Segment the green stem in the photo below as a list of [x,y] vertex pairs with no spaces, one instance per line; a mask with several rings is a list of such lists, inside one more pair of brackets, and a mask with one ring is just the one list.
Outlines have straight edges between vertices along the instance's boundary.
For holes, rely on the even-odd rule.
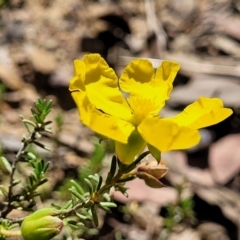
[[12,237],[21,236],[21,231],[20,230],[16,231],[7,230],[1,226],[0,227],[0,236],[3,235],[6,237]]
[[124,178],[130,176],[128,175],[132,175],[134,173],[134,169],[137,165],[144,157],[150,153],[151,152],[147,151],[139,155],[137,159],[132,163],[124,168],[123,169],[119,168],[118,172],[114,178],[113,176],[113,178],[109,184],[106,184],[99,189],[95,194],[95,199],[97,200],[105,191],[110,189],[112,187],[124,176]]
[[109,184],[106,184],[101,187],[95,194],[96,198],[98,198],[107,190],[108,190],[116,184],[118,180],[120,180],[122,176],[123,174],[125,174],[120,171],[118,171],[118,172],[114,178],[113,178]]

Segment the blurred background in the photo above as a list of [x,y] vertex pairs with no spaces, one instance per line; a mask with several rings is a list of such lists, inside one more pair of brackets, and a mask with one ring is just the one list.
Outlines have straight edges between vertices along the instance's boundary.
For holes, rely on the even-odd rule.
[[[112,239],[165,240],[195,240],[199,239],[210,240],[240,240],[240,18],[240,0],[108,0],[51,0],[0,0],[0,138],[2,153],[13,159],[21,144],[21,137],[25,133],[19,115],[30,116],[30,108],[39,96],[53,100],[54,109],[52,115],[54,135],[44,137],[54,150],[50,153],[44,153],[37,149],[35,151],[51,161],[52,166],[49,176],[50,181],[41,190],[40,206],[55,201],[65,201],[68,197],[67,191],[69,179],[74,178],[81,181],[87,174],[97,172],[104,173],[110,164],[109,160],[113,150],[112,143],[108,142],[98,145],[94,134],[80,123],[77,110],[68,90],[69,81],[73,75],[73,60],[80,58],[86,53],[100,53],[119,75],[124,68],[133,58],[149,58],[155,67],[159,67],[162,59],[176,60],[182,65],[174,83],[175,87],[169,100],[161,115],[166,116],[174,115],[201,96],[221,98],[226,106],[233,109],[234,114],[219,124],[201,130],[202,139],[199,145],[187,151],[177,151],[164,154],[163,159],[169,167],[169,172],[163,180],[167,187],[162,189],[152,189],[146,186],[142,180],[135,180],[129,183],[128,199],[120,194],[113,195],[119,207],[110,214],[102,215],[99,230],[89,229],[74,234],[68,229],[56,239],[92,239],[107,240]],[[4,177],[0,177],[1,184],[6,184]],[[18,216],[19,212],[14,212],[13,216]]]

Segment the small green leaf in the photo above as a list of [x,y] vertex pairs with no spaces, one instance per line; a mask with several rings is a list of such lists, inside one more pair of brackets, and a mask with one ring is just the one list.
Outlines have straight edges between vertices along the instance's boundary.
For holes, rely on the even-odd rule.
[[84,181],[86,182],[90,195],[92,195],[94,191],[93,190],[93,186],[89,179],[85,178]]
[[137,176],[133,175],[119,180],[118,179],[117,183],[123,183],[129,181],[130,181],[136,178],[136,177]]
[[31,159],[29,160],[36,160],[37,159],[36,155],[35,155],[31,152],[27,152],[27,156]]
[[61,210],[62,208],[62,206],[58,204],[54,203],[51,203],[51,207],[52,206],[58,210]]
[[45,163],[44,162],[43,171],[45,173],[49,167],[50,163],[50,161],[49,161]]
[[106,184],[109,184],[112,180],[114,176],[111,172],[108,172],[107,179],[106,180]]
[[39,186],[47,182],[49,180],[46,178],[42,179],[38,184],[38,186]]
[[42,162],[40,160],[37,164],[37,168],[39,172],[42,172]]
[[96,190],[97,191],[101,188],[103,180],[102,176],[99,176],[99,179],[98,184]]
[[117,207],[117,205],[113,202],[100,202],[99,204],[100,206],[110,208]]
[[110,171],[108,173],[106,181],[106,184],[109,184],[112,180],[116,172],[117,164],[117,157],[114,155],[112,158],[111,166],[110,167]]
[[72,200],[70,200],[66,202],[62,207],[62,209],[67,209],[72,207]]
[[44,126],[48,125],[52,123],[52,121],[46,121],[48,122],[44,122]]
[[90,197],[90,193],[88,192],[86,192],[82,195],[86,198],[89,198]]
[[79,198],[78,198],[74,195],[72,194],[71,198],[73,205],[75,205],[79,202]]
[[23,120],[22,118],[22,122],[25,124],[30,125],[35,128],[36,127],[36,123],[35,123],[32,121],[24,118]]
[[8,174],[10,174],[12,172],[12,168],[10,163],[9,162],[6,158],[2,156],[1,158],[0,156],[0,169],[1,169],[3,173]]
[[97,206],[105,211],[105,212],[110,213],[112,212],[111,209],[110,209],[106,207],[104,207],[100,205]]
[[115,155],[112,157],[111,168],[110,166],[110,171],[112,174],[114,176],[116,172],[117,162],[117,157]]
[[46,103],[46,107],[49,111],[50,109],[52,104],[52,100],[48,100]]
[[96,227],[98,227],[99,222],[98,221],[98,217],[96,211],[94,207],[91,208],[92,218],[93,222]]
[[79,227],[84,227],[85,226],[84,223],[80,222],[79,221],[76,225]]
[[77,221],[72,219],[68,219],[67,223],[69,224],[76,225],[77,225]]
[[83,202],[85,202],[86,201],[84,197],[77,191],[75,187],[71,186],[73,187],[69,188],[69,191],[80,200]]
[[103,196],[104,199],[108,202],[112,201],[111,200],[111,198],[109,194],[108,193],[104,193]]
[[158,149],[153,146],[149,144],[147,144],[149,150],[152,155],[157,161],[159,164],[161,160],[161,153]]
[[36,141],[33,141],[33,143],[42,148],[48,151],[51,151],[51,149],[45,145],[40,142]]
[[84,190],[82,188],[76,181],[72,179],[71,181],[70,179],[71,184],[75,187],[78,192],[82,195],[84,194]]
[[140,161],[144,159],[144,158],[151,152],[148,151],[144,152],[138,156],[138,157],[134,162],[129,165],[128,164],[124,170],[124,173],[127,173],[134,169]]
[[121,184],[123,183],[121,183],[115,186],[116,190],[120,191],[124,196],[128,197],[127,190],[129,189],[127,187],[123,187],[125,186]]
[[85,221],[86,220],[92,220],[88,217],[90,216],[86,216],[82,214],[78,213],[76,213],[76,214],[80,219]]
[[9,196],[8,195],[8,192],[5,186],[1,185],[0,186],[0,194],[4,196],[5,197]]
[[30,179],[31,177],[33,181],[37,181],[37,177],[35,175],[31,173],[29,177]]
[[21,183],[21,179],[15,179],[13,182],[13,186],[15,186],[20,183]]
[[88,178],[94,180],[97,184],[99,180],[99,175],[97,174],[93,174],[95,175],[89,175]]
[[29,183],[31,187],[34,186],[35,180],[35,176],[34,175],[30,175],[28,179],[29,181]]

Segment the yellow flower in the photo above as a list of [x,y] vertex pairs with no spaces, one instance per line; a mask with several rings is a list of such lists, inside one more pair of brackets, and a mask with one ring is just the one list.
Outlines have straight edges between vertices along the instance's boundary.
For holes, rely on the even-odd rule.
[[177,73],[180,67],[178,63],[170,61],[164,61],[155,73],[151,63],[147,60],[141,59],[131,61],[125,68],[119,80],[113,69],[109,67],[103,58],[98,54],[90,54],[84,56],[83,60],[74,60],[75,71],[75,75],[70,82],[70,90],[79,110],[81,121],[92,130],[108,138],[115,140],[115,145],[116,153],[121,162],[125,164],[129,164],[134,161],[135,157],[141,153],[144,148],[148,145],[149,149],[154,156],[158,158],[157,154],[165,151],[190,148],[198,143],[200,139],[200,135],[198,129],[215,124],[223,120],[232,114],[232,110],[228,108],[224,108],[221,100],[217,98],[210,98],[202,97],[184,109],[184,111],[172,118],[161,118],[160,111],[164,106],[172,90],[172,84]]

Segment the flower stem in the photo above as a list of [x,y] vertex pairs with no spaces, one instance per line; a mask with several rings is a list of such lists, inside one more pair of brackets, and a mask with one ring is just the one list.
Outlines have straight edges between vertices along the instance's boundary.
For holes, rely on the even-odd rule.
[[99,197],[107,190],[108,190],[116,184],[119,179],[121,179],[121,178],[124,173],[123,174],[120,170],[116,175],[111,181],[109,184],[106,184],[101,187],[96,193],[95,195],[97,199]]
[[3,235],[6,237],[12,237],[21,236],[21,231],[20,230],[16,231],[7,230],[1,226],[0,227],[0,236]]

